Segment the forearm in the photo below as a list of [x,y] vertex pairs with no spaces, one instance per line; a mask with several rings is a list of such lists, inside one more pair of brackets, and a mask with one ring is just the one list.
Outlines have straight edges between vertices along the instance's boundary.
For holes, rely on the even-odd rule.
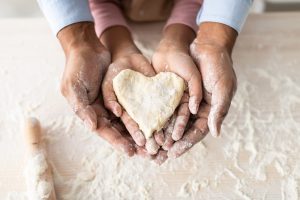
[[213,47],[220,48],[227,50],[230,55],[232,51],[238,34],[237,31],[229,26],[226,25],[221,23],[211,22],[200,23],[199,29],[197,33],[196,43],[201,46],[209,46]]
[[110,52],[112,56],[112,61],[116,60],[118,58],[132,53],[136,53],[140,51],[138,49],[136,46],[128,29],[122,26],[116,26],[109,28],[104,31],[100,38],[101,41],[104,45]]
[[164,30],[162,39],[160,43],[160,45],[169,46],[170,48],[174,47],[178,48],[182,48],[186,50],[188,50],[190,44],[191,44],[195,37],[195,34],[193,30],[189,27],[185,25],[181,24],[173,24],[169,26]]
[[207,0],[205,1],[204,1],[202,6],[197,16],[197,24],[200,24],[206,22],[215,22],[224,24],[231,27],[237,31],[238,32],[240,32],[246,19],[253,0],[226,0],[226,2],[223,1],[225,0]]
[[169,26],[168,26],[163,33],[163,39],[167,39],[169,38],[177,42],[181,42],[186,44],[190,44],[192,42],[196,35],[194,31],[189,27],[185,25],[181,24],[173,24]]
[[90,22],[83,22],[79,23],[76,23],[68,26],[62,29],[58,34],[58,38],[66,56],[73,50],[80,49],[87,49],[87,48],[99,53],[103,50],[103,46],[100,44],[99,40],[96,35],[94,28],[94,23]]

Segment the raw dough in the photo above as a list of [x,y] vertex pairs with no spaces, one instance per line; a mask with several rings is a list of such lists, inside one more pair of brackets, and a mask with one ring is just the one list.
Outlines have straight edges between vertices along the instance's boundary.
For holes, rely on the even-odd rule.
[[178,105],[182,97],[185,87],[184,80],[177,75],[171,72],[162,72],[153,77],[147,77],[140,73],[129,69],[127,69],[120,72],[113,80],[113,87],[119,102],[125,109],[131,117],[132,119],[136,121],[146,138],[147,139],[151,137],[153,132],[161,130]]

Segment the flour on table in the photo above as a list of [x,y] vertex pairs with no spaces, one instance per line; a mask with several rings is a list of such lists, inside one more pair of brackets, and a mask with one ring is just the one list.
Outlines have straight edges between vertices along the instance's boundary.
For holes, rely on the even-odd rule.
[[28,198],[31,200],[41,200],[50,198],[51,192],[54,190],[52,181],[47,179],[46,173],[49,168],[45,155],[45,154],[42,150],[35,155],[33,157],[29,158],[27,166],[25,172],[26,182],[28,190]]

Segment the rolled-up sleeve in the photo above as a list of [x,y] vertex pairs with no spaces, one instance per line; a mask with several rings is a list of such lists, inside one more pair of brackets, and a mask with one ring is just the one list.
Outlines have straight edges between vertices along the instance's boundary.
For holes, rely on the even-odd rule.
[[252,4],[253,0],[204,0],[204,1],[200,10],[198,13],[197,18],[197,23],[198,25],[202,23],[203,22],[215,22],[222,23],[229,26],[233,28],[238,32],[240,32],[247,17],[250,8]]
[[175,0],[174,2],[174,6],[172,10],[171,14],[167,22],[165,27],[166,27],[172,24],[177,24],[177,23],[186,25],[193,29],[196,33],[198,28],[198,27],[195,20],[198,12],[201,6],[202,0]]
[[130,30],[130,29],[122,13],[119,2],[115,0],[89,0],[90,8],[91,8],[91,12],[94,18],[95,22],[95,28],[97,36],[100,37],[105,30],[111,27],[116,26],[123,26]]
[[67,26],[74,23],[88,21],[93,21],[93,18],[90,11],[89,4],[87,0],[37,0],[40,7],[46,18],[49,23],[52,30],[55,35],[62,29]]

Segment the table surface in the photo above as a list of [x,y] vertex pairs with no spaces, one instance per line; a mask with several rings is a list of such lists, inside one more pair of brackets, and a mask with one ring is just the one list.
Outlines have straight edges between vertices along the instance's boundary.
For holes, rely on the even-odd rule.
[[[22,126],[23,119],[28,116],[36,116],[41,120],[50,161],[54,167],[55,187],[59,199],[208,199],[294,199],[300,198],[300,79],[300,13],[274,13],[272,14],[250,15],[243,31],[239,37],[233,54],[234,66],[238,79],[238,90],[223,128],[222,136],[218,139],[208,136],[188,153],[177,160],[170,160],[161,167],[140,158],[127,158],[113,149],[99,137],[89,132],[73,114],[59,91],[59,84],[64,64],[63,54],[57,41],[50,31],[44,19],[0,19],[0,83],[1,87],[0,98],[0,199],[23,199],[26,189],[23,173],[24,166],[26,162]],[[133,25],[134,35],[136,42],[147,56],[151,56],[160,36],[161,24]]]

